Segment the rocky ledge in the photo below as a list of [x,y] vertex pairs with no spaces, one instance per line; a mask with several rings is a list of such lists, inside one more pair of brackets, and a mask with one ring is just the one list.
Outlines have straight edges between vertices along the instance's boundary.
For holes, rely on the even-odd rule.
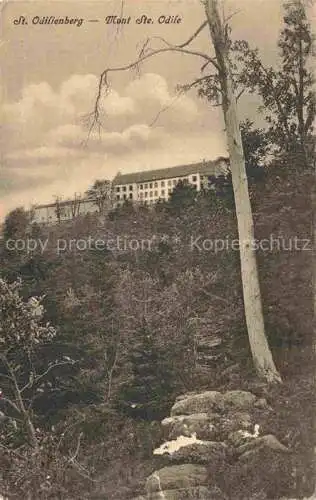
[[[236,390],[222,393],[217,391],[206,391],[202,393],[189,393],[177,398],[171,410],[170,416],[162,421],[162,426],[165,442],[153,452],[160,460],[162,467],[153,472],[147,479],[145,495],[132,500],[162,500],[228,500],[226,496],[212,476],[212,470],[220,468],[224,471],[227,464],[249,464],[259,459],[263,450],[268,450],[272,455],[277,454],[290,455],[291,451],[272,434],[262,432],[260,424],[260,415],[264,412],[274,411],[268,405],[266,400],[257,397],[249,391]],[[260,500],[267,498],[264,491],[260,491]]]

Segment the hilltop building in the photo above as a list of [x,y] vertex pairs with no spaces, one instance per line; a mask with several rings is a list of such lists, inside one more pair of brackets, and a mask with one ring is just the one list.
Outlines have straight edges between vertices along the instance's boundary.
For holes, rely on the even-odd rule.
[[127,174],[118,174],[113,181],[113,194],[115,206],[120,206],[127,200],[146,204],[150,205],[155,203],[159,200],[167,200],[175,187],[179,181],[190,184],[200,191],[203,187],[207,188],[212,177],[227,173],[229,163],[227,158],[221,157],[213,161],[202,162],[155,170],[145,171]]
[[[220,157],[213,161],[205,161],[191,164],[159,169],[126,174],[117,174],[112,182],[111,189],[111,194],[106,205],[106,211],[120,206],[126,201],[148,205],[152,205],[159,200],[166,201],[179,181],[190,184],[198,191],[203,188],[208,188],[212,177],[227,173],[229,164],[228,158]],[[61,201],[57,200],[53,203],[37,205],[32,208],[32,221],[40,223],[55,223],[70,220],[77,216],[99,212],[98,199],[79,197],[74,199]]]

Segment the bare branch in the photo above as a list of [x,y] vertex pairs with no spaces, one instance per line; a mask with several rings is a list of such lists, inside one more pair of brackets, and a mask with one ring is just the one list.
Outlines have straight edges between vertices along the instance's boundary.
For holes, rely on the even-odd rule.
[[1,373],[0,374],[0,378],[5,378],[11,381],[12,382],[14,382],[14,380],[11,376]]
[[76,448],[74,454],[67,459],[67,464],[69,464],[73,466],[78,474],[83,477],[91,481],[92,482],[98,483],[101,481],[91,478],[89,474],[89,471],[86,469],[76,460],[80,450],[81,443],[81,439],[83,435],[83,431],[82,433],[81,431],[78,437]]
[[[182,85],[181,88],[185,90],[183,91],[188,91],[194,87],[202,82],[210,79],[211,78],[215,78],[218,76],[215,74],[210,74],[196,79],[192,82],[191,83]],[[218,87],[214,86],[218,92],[222,92],[222,90]]]
[[7,447],[0,443],[0,447],[5,450],[9,453],[12,453],[19,457],[20,459],[25,460],[25,457],[17,452],[17,451],[12,448]]
[[244,93],[246,89],[245,88],[241,89],[241,90],[236,97],[236,100],[237,102]]
[[48,369],[42,373],[42,374],[35,377],[34,378],[34,379],[30,381],[22,388],[20,390],[21,393],[28,388],[32,387],[35,384],[44,377],[53,369],[59,366],[70,365],[72,365],[76,362],[71,360],[72,361],[62,361],[54,364],[48,367]]
[[[184,48],[190,44],[199,34],[208,24],[208,22],[206,19],[199,27],[190,38],[181,44],[172,45],[163,38],[162,37],[154,36],[147,40],[146,45],[147,45],[150,40],[158,39],[158,40],[162,41],[169,46],[172,46],[179,49]],[[214,63],[216,64],[216,62],[214,59]]]
[[156,123],[161,115],[162,114],[172,107],[175,102],[183,95],[183,92],[181,91],[173,98],[171,102],[159,110],[155,117],[149,125],[151,127]]
[[2,397],[1,400],[7,403],[17,412],[19,413],[17,414],[21,414],[21,412],[17,405],[11,400],[5,397]]
[[226,24],[236,15],[238,14],[243,10],[239,9],[235,11],[227,17],[224,17],[224,24]]
[[210,63],[210,61],[207,61],[207,62],[203,64],[201,68],[201,71],[202,73],[205,69]]
[[77,445],[74,454],[69,458],[69,462],[74,462],[74,461],[77,457],[80,449],[82,434],[83,436],[83,432],[80,432],[79,437],[78,435]]
[[225,303],[230,305],[230,302],[226,299],[215,294],[209,292],[204,289],[201,289],[201,292],[207,296],[216,300],[221,301]]
[[202,30],[207,24],[206,20],[189,39],[180,45],[173,45],[164,39],[159,37],[154,37],[168,46],[157,49],[153,49],[149,47],[149,43],[153,38],[146,40],[136,61],[134,61],[126,65],[105,69],[101,74],[99,80],[98,88],[93,113],[93,119],[89,128],[88,135],[89,138],[94,128],[97,126],[100,132],[101,123],[100,120],[100,103],[104,91],[106,96],[110,89],[108,78],[109,73],[125,71],[135,68],[138,68],[141,63],[152,57],[163,53],[172,52],[195,56],[204,59],[209,64],[211,63],[219,71],[219,67],[215,59],[204,53],[197,50],[190,50],[185,48]]
[[190,38],[185,42],[179,45],[176,47],[183,48],[191,43],[199,34],[208,24],[208,20],[204,21]]
[[85,416],[80,414],[81,420],[79,421],[74,421],[76,422],[72,424],[66,427],[66,428],[61,435],[61,436],[57,445],[56,449],[59,450],[60,447],[65,437],[67,432],[71,429],[72,429],[78,425],[86,420]]

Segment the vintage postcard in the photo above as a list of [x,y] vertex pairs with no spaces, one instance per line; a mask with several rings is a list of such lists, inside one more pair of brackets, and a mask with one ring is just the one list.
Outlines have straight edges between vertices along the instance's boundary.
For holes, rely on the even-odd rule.
[[316,109],[314,72],[315,6],[313,0],[8,0],[1,3],[1,51],[0,234],[0,499],[5,500],[315,500],[315,393],[316,229],[315,144],[314,126]]

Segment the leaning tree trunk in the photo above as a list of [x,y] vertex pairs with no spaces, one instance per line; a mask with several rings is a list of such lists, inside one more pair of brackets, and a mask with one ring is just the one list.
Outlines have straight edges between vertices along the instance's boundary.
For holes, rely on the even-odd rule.
[[222,103],[230,161],[238,227],[243,295],[246,321],[250,346],[256,371],[259,376],[269,382],[280,382],[281,378],[275,366],[265,333],[262,306],[256,258],[255,250],[253,247],[254,235],[252,211],[250,202],[244,156],[237,110],[237,106],[230,69],[229,54],[229,44],[228,35],[220,18],[217,5],[217,0],[206,0],[205,7],[212,40],[216,55],[221,83]]

